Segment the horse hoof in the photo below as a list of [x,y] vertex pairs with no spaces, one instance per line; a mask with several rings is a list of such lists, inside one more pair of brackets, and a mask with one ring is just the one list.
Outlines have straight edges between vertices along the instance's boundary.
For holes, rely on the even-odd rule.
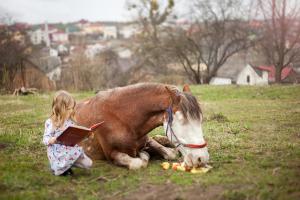
[[139,151],[139,156],[143,161],[147,161],[148,162],[150,158],[150,157],[149,153],[145,151],[141,151],[140,153]]
[[128,167],[130,170],[137,170],[139,169],[145,165],[143,160],[139,158],[133,158]]
[[163,155],[164,159],[171,160],[175,160],[177,156],[177,151],[171,148],[166,148],[165,150],[165,154]]

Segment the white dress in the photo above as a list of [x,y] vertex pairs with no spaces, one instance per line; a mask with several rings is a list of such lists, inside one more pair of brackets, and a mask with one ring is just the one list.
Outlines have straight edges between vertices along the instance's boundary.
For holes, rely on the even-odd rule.
[[[80,156],[84,156],[84,152],[82,148],[77,145],[73,146],[75,147],[70,146],[66,146],[61,144],[49,144],[49,139],[52,137],[58,137],[62,132],[61,130],[57,129],[53,129],[53,125],[51,119],[47,119],[45,123],[45,130],[43,138],[43,142],[47,147],[47,154],[50,164],[52,170],[55,175],[60,175],[70,168],[74,163]],[[72,120],[68,119],[70,120],[66,120],[63,126],[65,128],[73,124],[75,124]]]

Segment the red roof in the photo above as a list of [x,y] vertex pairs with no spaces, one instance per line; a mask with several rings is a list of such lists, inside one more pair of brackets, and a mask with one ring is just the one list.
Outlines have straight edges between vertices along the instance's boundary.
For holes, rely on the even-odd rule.
[[65,31],[59,30],[57,30],[57,31],[52,34],[65,34]]
[[89,23],[88,22],[88,20],[82,19],[77,22],[83,24]]
[[[48,30],[50,31],[51,30],[55,30],[56,29],[54,25],[48,25]],[[45,31],[45,25],[40,25],[42,30]]]
[[187,34],[190,35],[201,31],[200,28],[200,26],[196,25],[191,25],[187,31]]
[[[269,82],[270,81],[275,81],[275,67],[273,66],[258,66],[257,69],[264,70],[269,72],[268,75]],[[281,72],[281,80],[285,79],[286,78],[293,72],[294,72],[294,69],[291,67],[285,67]]]
[[258,28],[262,27],[263,23],[261,21],[257,20],[253,20],[249,22],[250,27],[257,28]]

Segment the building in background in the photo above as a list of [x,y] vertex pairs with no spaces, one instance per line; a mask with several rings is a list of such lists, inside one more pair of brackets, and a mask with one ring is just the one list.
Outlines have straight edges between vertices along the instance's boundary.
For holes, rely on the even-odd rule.
[[69,41],[68,33],[64,31],[58,30],[57,31],[50,34],[51,42],[54,43],[58,43],[62,44],[70,42]]
[[[293,67],[289,66],[288,66],[284,68],[283,69],[281,72],[281,82],[284,83],[300,83],[300,75]],[[276,70],[274,66],[258,66],[257,69],[268,71],[268,79],[269,83],[275,83],[275,72]]]
[[48,47],[50,46],[50,34],[51,34],[57,31],[57,29],[52,26],[49,27],[47,23],[45,23],[42,27],[38,27],[38,28],[34,30],[29,32],[30,39],[33,45],[39,45],[43,43]]
[[116,26],[110,25],[107,25],[103,26],[103,39],[107,40],[112,39],[116,39],[118,35],[117,28]]
[[268,71],[266,70],[255,68],[248,64],[246,65],[225,65],[221,67],[220,68],[217,72],[216,76],[211,79],[210,84],[213,85],[226,85],[230,84],[245,85],[268,85]]

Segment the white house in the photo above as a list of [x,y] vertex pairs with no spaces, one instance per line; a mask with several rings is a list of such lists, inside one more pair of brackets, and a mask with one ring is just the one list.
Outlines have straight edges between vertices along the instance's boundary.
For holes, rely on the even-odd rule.
[[232,83],[231,79],[230,78],[214,77],[210,80],[209,84],[214,85],[231,85]]
[[121,27],[120,26],[119,32],[121,36],[122,37],[126,39],[127,39],[139,33],[140,32],[139,29],[138,25],[134,24],[129,24],[131,25],[125,25]]
[[68,52],[68,48],[64,45],[63,44],[59,44],[57,47],[58,52],[60,53],[64,53]]
[[55,68],[46,74],[49,79],[53,81],[55,81],[60,80],[61,74],[61,70],[62,72],[61,66],[59,66]]
[[53,48],[49,48],[49,55],[53,57],[57,57],[58,55],[58,50],[57,50]]
[[92,44],[94,45],[89,45],[86,47],[85,54],[87,58],[92,59],[98,54],[105,49],[105,46],[104,46],[100,44]]
[[131,50],[123,48],[118,48],[120,49],[117,49],[118,56],[121,58],[129,58],[133,55],[132,54]]
[[41,44],[44,39],[44,37],[43,33],[41,29],[38,29],[29,33],[30,37],[31,43],[35,45]]
[[103,30],[103,38],[106,39],[113,39],[117,38],[117,27],[115,26],[103,26],[102,32]]
[[57,29],[52,27],[49,28],[47,23],[45,23],[44,27],[36,29],[36,30],[29,32],[31,42],[33,43],[31,44],[37,45],[41,44],[43,41],[49,48],[50,44],[50,35],[55,32],[57,31]]
[[57,30],[59,31],[54,32],[51,34],[51,38],[52,42],[62,43],[66,43],[70,40],[69,39],[68,33],[64,32],[65,31],[61,31]]
[[227,85],[233,83],[233,84],[242,85],[268,85],[268,72],[264,70],[260,70],[256,68],[255,69],[250,65],[248,64],[244,66],[242,65],[225,65],[220,68],[217,72],[217,75],[211,79],[210,84],[215,85]]

